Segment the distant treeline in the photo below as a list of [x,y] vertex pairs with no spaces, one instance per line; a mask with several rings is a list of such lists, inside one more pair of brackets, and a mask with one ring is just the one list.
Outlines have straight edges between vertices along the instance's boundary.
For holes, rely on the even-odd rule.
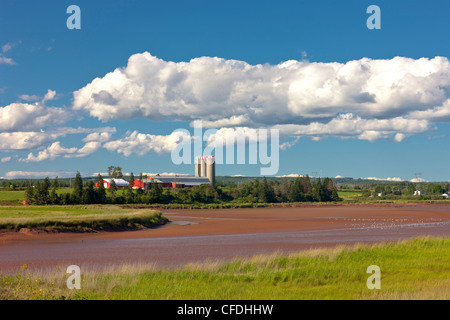
[[398,182],[396,183],[387,184],[385,183],[381,184],[381,183],[375,185],[374,189],[370,190],[363,190],[362,195],[364,197],[380,197],[388,199],[403,199],[418,198],[413,194],[417,191],[420,191],[421,195],[418,197],[422,200],[426,200],[441,199],[443,194],[449,193],[450,187],[450,183],[442,183],[422,182],[418,183],[406,182]]
[[[273,203],[296,202],[317,202],[340,201],[337,190],[331,179],[327,178],[311,181],[308,176],[298,178],[294,180],[270,181],[265,178],[241,183],[231,186],[213,186],[206,184],[190,188],[173,189],[169,188],[163,188],[160,184],[154,183],[148,190],[134,189],[131,186],[119,189],[112,181],[110,189],[105,189],[103,183],[99,183],[99,188],[95,188],[95,182],[104,180],[100,174],[97,179],[84,183],[79,172],[73,182],[73,188],[70,192],[59,194],[60,183],[56,177],[52,182],[48,177],[41,181],[35,181],[34,186],[28,185],[25,191],[25,200],[31,204],[56,204],[60,205],[87,204],[168,204],[172,203],[181,204],[238,202],[236,203]],[[134,181],[135,177],[132,173],[128,181]]]
[[[389,192],[389,185],[391,189],[400,190],[405,193],[408,188],[413,188],[418,189],[420,185],[425,191],[432,192],[429,188],[440,188],[444,190],[449,190],[449,182],[422,182],[396,181],[383,181],[364,179],[342,178],[332,178],[334,185],[340,190],[352,189],[359,190],[369,190],[373,191],[377,186],[386,186]],[[257,177],[216,176],[216,185],[223,187],[235,187],[240,184],[254,181],[256,179],[260,180],[263,178]],[[24,190],[29,184],[33,185],[38,181],[42,181],[42,179],[11,179],[7,180],[0,180],[0,189],[9,190]],[[58,178],[59,188],[68,188],[73,185],[74,177],[70,178]],[[298,177],[267,177],[266,179],[270,182],[280,183],[282,181],[287,180],[294,182]],[[123,178],[129,181],[129,177],[121,174],[117,174],[113,171],[103,178]],[[85,184],[89,181],[97,182],[97,177],[84,177],[83,180]],[[316,182],[320,178],[316,177],[309,177],[312,183]]]
[[[27,187],[36,183],[43,180],[35,179],[30,180],[28,179],[16,179],[12,180],[4,180],[0,181],[0,188],[6,190],[23,190]],[[71,186],[71,182],[69,179],[65,179],[59,180],[58,178],[58,182],[59,188],[64,188],[64,187],[68,188]]]

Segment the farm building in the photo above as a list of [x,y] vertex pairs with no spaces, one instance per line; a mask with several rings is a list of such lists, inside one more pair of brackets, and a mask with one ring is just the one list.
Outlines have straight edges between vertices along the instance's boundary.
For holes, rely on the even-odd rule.
[[115,183],[118,188],[122,188],[130,186],[129,185],[129,184],[126,180],[122,179],[118,179],[117,178],[113,179],[104,179],[103,178],[102,182],[99,181],[96,184],[96,188],[99,188],[101,183],[103,182],[103,184],[105,189],[109,189],[111,186],[111,184],[112,180],[114,180]]
[[[192,187],[207,184],[214,185],[215,181],[215,161],[214,156],[203,156],[195,158],[195,176],[181,175],[164,175],[156,174],[141,180],[136,178],[131,184],[133,189],[150,189],[154,183],[156,183],[163,187],[177,188]],[[114,179],[117,187],[128,187],[129,183],[123,179]],[[106,189],[110,188],[111,179],[103,179],[104,186]],[[96,187],[100,187],[100,182],[97,182]]]
[[152,183],[158,183],[163,187],[180,188],[198,186],[204,184],[209,184],[214,185],[215,181],[215,161],[214,156],[202,156],[195,158],[195,176],[163,175],[156,174],[147,178],[142,181],[138,179],[134,180],[132,188],[137,189],[147,189],[151,188]]
[[147,189],[151,188],[152,183],[157,183],[164,187],[178,188],[189,187],[197,186],[203,184],[211,184],[210,179],[206,177],[184,176],[176,176],[170,175],[164,176],[160,175],[156,175],[143,180],[142,181],[138,179],[134,180],[133,187],[135,189],[141,188],[142,189]]

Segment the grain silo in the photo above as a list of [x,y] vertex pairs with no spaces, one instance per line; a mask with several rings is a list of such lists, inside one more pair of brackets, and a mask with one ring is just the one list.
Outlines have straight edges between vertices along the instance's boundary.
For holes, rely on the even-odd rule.
[[200,160],[200,177],[206,177],[206,156],[202,156]]
[[201,175],[201,158],[202,157],[199,156],[195,157],[195,175],[196,177],[200,177]]
[[206,175],[210,181],[211,185],[214,185],[215,183],[215,161],[214,156],[211,155],[207,157],[206,162],[206,168],[207,166],[206,172],[207,170]]

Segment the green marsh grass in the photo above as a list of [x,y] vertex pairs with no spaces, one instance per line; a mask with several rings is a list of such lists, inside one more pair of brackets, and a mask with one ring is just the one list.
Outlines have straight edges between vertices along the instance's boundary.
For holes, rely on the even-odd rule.
[[[370,245],[357,244],[352,246],[340,246],[332,248],[316,249],[286,255],[278,253],[267,255],[259,255],[248,258],[237,258],[229,262],[212,261],[200,264],[191,264],[175,269],[161,269],[154,266],[141,264],[127,265],[106,269],[88,270],[82,271],[82,287],[79,291],[66,289],[64,271],[37,273],[30,274],[24,271],[18,274],[0,277],[0,299],[120,299],[124,300],[141,299],[168,299],[175,300],[204,299],[274,299],[278,300],[321,299],[450,299],[450,238],[430,238],[426,237],[396,242],[387,242]],[[381,290],[369,290],[366,285],[367,278],[371,275],[365,272],[370,265],[378,265],[381,269]]]
[[0,207],[0,230],[9,230],[18,231],[23,228],[51,231],[72,231],[79,232],[107,230],[130,230],[153,227],[166,223],[168,219],[162,216],[159,211],[141,209],[141,210],[124,209],[117,206],[90,205],[88,206],[26,206]]

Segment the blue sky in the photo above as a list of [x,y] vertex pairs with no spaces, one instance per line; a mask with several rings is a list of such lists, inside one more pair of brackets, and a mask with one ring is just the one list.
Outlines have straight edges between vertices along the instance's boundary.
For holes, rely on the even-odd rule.
[[[105,171],[109,165],[121,166],[125,172],[162,172],[193,173],[193,165],[173,165],[169,152],[170,136],[175,129],[192,130],[192,120],[202,119],[215,128],[280,128],[281,142],[296,142],[290,147],[280,151],[280,166],[277,175],[319,173],[323,176],[367,177],[412,179],[418,171],[425,180],[446,181],[450,179],[448,138],[450,133],[450,75],[448,60],[450,53],[448,13],[450,5],[449,1],[362,1],[166,1],[4,1],[0,3],[0,134],[0,177],[64,175],[79,171],[86,175]],[[260,165],[218,165],[217,175],[260,175]],[[81,8],[81,30],[68,30],[66,8],[73,3]],[[368,30],[366,8],[373,3],[381,8],[381,30]],[[158,67],[173,78],[155,83],[151,75]],[[107,78],[107,73],[128,69],[113,87]],[[282,69],[279,65],[290,59],[296,62]],[[237,116],[241,122],[231,125],[226,121]],[[205,80],[212,74],[218,74],[217,82]],[[171,93],[162,97],[153,91]],[[208,60],[203,57],[217,57],[221,60]],[[95,86],[89,86],[95,78],[99,78]],[[270,89],[278,82],[281,89]],[[199,65],[206,66],[204,71],[198,71]]]

